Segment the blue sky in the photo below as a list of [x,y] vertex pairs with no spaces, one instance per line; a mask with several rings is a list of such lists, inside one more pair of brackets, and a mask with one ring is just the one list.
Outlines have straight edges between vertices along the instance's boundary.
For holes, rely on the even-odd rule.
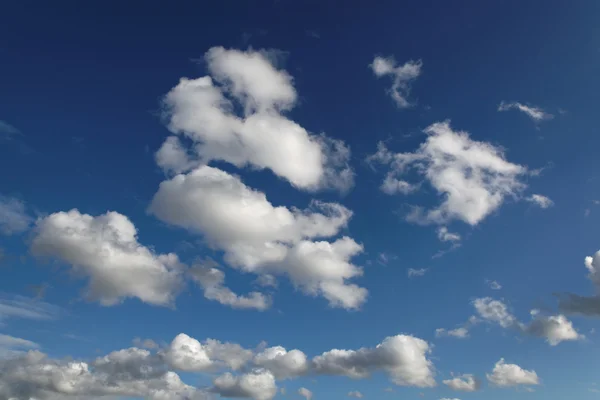
[[600,312],[600,258],[597,226],[600,217],[598,107],[600,52],[599,3],[550,1],[376,2],[258,1],[168,4],[161,2],[16,2],[4,6],[0,18],[0,171],[0,399],[143,398],[155,399],[271,398],[463,399],[597,399],[597,331]]

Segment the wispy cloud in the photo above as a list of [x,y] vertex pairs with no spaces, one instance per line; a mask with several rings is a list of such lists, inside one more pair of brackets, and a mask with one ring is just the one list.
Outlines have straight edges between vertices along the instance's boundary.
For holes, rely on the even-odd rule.
[[421,74],[422,60],[415,61],[411,60],[402,65],[398,65],[393,57],[386,57],[376,56],[371,64],[369,65],[376,77],[391,76],[393,79],[392,87],[388,90],[390,95],[399,108],[407,108],[413,105],[408,99],[410,92],[412,82],[418,78]]
[[15,198],[0,195],[0,234],[9,235],[20,233],[26,231],[34,220],[27,214],[25,205],[22,201]]
[[533,194],[533,195],[526,197],[525,200],[533,204],[534,204],[543,209],[545,209],[549,208],[554,205],[554,202],[549,198],[543,195],[537,194]]
[[58,318],[62,312],[61,308],[46,302],[27,297],[15,295],[0,295],[0,325],[5,320],[11,318],[17,318],[37,320],[50,320]]
[[552,119],[554,117],[552,114],[548,113],[539,107],[526,105],[519,102],[506,102],[502,101],[498,107],[498,111],[508,111],[514,109],[520,111],[524,113],[535,122],[539,122]]
[[429,270],[425,268],[418,269],[410,268],[407,270],[407,274],[409,278],[416,277],[420,277],[424,275]]

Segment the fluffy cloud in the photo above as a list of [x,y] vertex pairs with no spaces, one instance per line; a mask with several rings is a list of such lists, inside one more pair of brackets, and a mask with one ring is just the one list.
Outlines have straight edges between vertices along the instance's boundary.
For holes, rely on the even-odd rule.
[[[560,301],[560,307],[564,312],[572,314],[577,314],[589,316],[600,316],[600,296],[597,294],[593,296],[582,296],[568,293]],[[589,273],[588,278],[593,284],[597,293],[600,293],[600,250],[593,255],[585,258],[584,263]]]
[[175,337],[169,346],[161,353],[167,363],[174,369],[185,371],[208,371],[220,367],[226,366],[234,370],[240,370],[252,357],[252,351],[243,348],[237,344],[229,343],[222,343],[218,340],[208,339],[202,344],[196,339],[182,333]]
[[298,389],[298,394],[303,397],[307,400],[311,400],[313,398],[313,394],[309,389],[302,387]]
[[165,222],[202,234],[209,245],[225,252],[225,259],[230,265],[255,274],[286,274],[298,288],[311,295],[323,295],[333,307],[357,308],[366,300],[367,290],[346,281],[362,274],[362,269],[350,263],[350,259],[362,251],[362,247],[351,238],[343,237],[332,242],[308,240],[336,235],[348,222],[353,212],[338,204],[314,202],[309,210],[288,209],[282,206],[275,207],[267,199],[264,193],[248,188],[238,177],[208,166],[202,166],[186,174],[182,174],[162,183],[149,208],[150,212]]
[[162,371],[159,366],[155,368],[147,361],[153,357],[144,350],[134,348],[112,353],[104,357],[99,358],[90,364],[82,361],[64,361],[51,359],[37,350],[33,350],[24,355],[6,360],[0,361],[0,398],[20,400],[40,399],[45,400],[72,398],[99,399],[108,396],[142,397],[154,400],[203,400],[208,398],[203,392],[183,383],[177,374],[171,371]]
[[364,397],[362,393],[358,391],[350,391],[348,394],[349,397],[359,398],[363,398]]
[[492,212],[499,208],[507,196],[516,196],[526,186],[519,178],[527,172],[526,167],[506,161],[502,149],[489,143],[476,141],[470,138],[468,132],[452,130],[448,121],[431,124],[424,132],[428,135],[426,140],[414,153],[391,153],[382,142],[378,144],[378,152],[368,158],[369,162],[377,162],[390,165],[387,180],[390,176],[396,178],[400,177],[412,168],[421,175],[443,198],[442,203],[436,208],[426,211],[416,206],[407,217],[408,221],[426,224],[444,224],[456,219],[461,220],[471,225],[476,225]]
[[452,379],[447,380],[443,380],[443,383],[452,389],[458,391],[473,392],[479,390],[481,385],[479,380],[470,374],[463,374],[465,375],[458,376]]
[[500,359],[495,365],[492,373],[486,375],[489,382],[498,387],[506,387],[522,385],[539,385],[539,378],[535,371],[526,370],[515,364],[506,364],[504,359]]
[[525,200],[543,209],[546,209],[551,207],[554,203],[551,199],[545,196],[538,194],[533,194],[533,195],[526,197]]
[[32,222],[32,218],[27,213],[23,202],[15,198],[7,197],[0,195],[0,234],[9,235],[21,233],[29,229]]
[[230,289],[224,286],[225,278],[224,272],[216,268],[208,266],[196,266],[190,270],[191,277],[204,289],[204,295],[207,299],[216,301],[223,305],[227,305],[235,309],[255,309],[261,311],[268,309],[271,305],[271,298],[259,292],[252,292],[245,296],[241,296],[235,293]]
[[570,321],[563,315],[554,315],[548,316],[540,315],[539,311],[535,310],[532,310],[533,320],[529,325],[525,327],[525,331],[528,333],[536,336],[545,338],[551,346],[555,346],[564,341],[572,341],[584,339],[584,336],[578,333],[574,328],[571,321]]
[[136,229],[132,222],[125,216],[116,212],[110,212],[96,217],[82,213],[75,209],[68,212],[57,212],[37,221],[31,248],[34,255],[55,257],[71,265],[74,273],[90,278],[86,293],[89,300],[96,300],[107,306],[116,304],[128,297],[134,297],[151,304],[160,305],[172,305],[175,297],[182,283],[181,271],[182,267],[174,253],[157,255],[150,249],[138,243]]
[[[196,79],[183,78],[164,98],[165,114],[171,132],[183,135],[193,141],[193,147],[188,150],[174,137],[168,138],[156,156],[158,164],[167,170],[181,172],[193,167],[199,163],[206,164],[213,160],[222,160],[241,168],[247,166],[257,169],[269,169],[298,188],[313,190],[325,187],[334,187],[345,191],[353,185],[353,173],[348,165],[350,152],[343,142],[310,134],[301,126],[281,114],[293,107],[298,99],[291,76],[286,72],[275,67],[267,52],[228,50],[221,47],[214,47],[205,54],[205,60],[211,75]],[[233,99],[243,108],[243,117],[237,116],[234,111],[235,105]]]
[[19,354],[26,350],[39,348],[39,345],[37,343],[24,339],[11,336],[10,335],[0,334],[0,359],[8,358]]
[[548,120],[553,118],[553,115],[546,112],[542,109],[538,107],[532,106],[528,106],[518,102],[507,102],[502,101],[498,107],[498,111],[508,111],[514,109],[520,111],[524,113],[535,122],[540,122],[544,120]]
[[516,318],[508,311],[508,307],[502,302],[498,300],[495,300],[489,297],[475,299],[473,302],[473,306],[480,317],[485,320],[499,324],[502,328],[507,328],[515,326],[517,322]]
[[373,371],[384,370],[395,384],[401,386],[407,386],[428,387],[435,386],[434,373],[432,362],[426,357],[430,351],[429,344],[421,339],[412,336],[400,335],[386,338],[386,339],[374,348],[362,348],[358,350],[344,350],[334,349],[314,358],[313,366],[316,373],[328,375],[341,375],[356,379],[367,378]]
[[283,347],[279,346],[274,346],[266,349],[256,355],[253,361],[255,365],[262,367],[272,372],[277,379],[282,379],[301,376],[308,372],[310,365],[305,354],[302,351],[295,349],[288,351]]
[[218,393],[221,397],[242,398],[251,398],[257,400],[269,400],[275,397],[277,390],[274,376],[271,372],[264,370],[256,370],[239,376],[235,376],[230,373],[226,373],[218,377],[213,382],[212,392]]
[[406,108],[412,106],[407,98],[410,93],[411,85],[421,74],[422,60],[414,61],[409,61],[402,65],[398,65],[392,56],[385,58],[380,56],[376,56],[370,66],[376,77],[390,76],[393,80],[393,84],[388,92],[399,108]]

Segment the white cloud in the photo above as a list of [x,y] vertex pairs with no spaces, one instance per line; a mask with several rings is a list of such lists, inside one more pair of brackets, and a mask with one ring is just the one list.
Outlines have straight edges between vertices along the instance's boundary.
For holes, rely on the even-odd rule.
[[427,357],[430,350],[429,344],[423,340],[412,336],[401,335],[386,338],[386,339],[374,348],[362,348],[358,350],[344,350],[334,349],[314,358],[313,363],[314,371],[319,374],[330,375],[341,375],[356,379],[368,378],[372,372],[381,370],[387,373],[392,381],[397,385],[404,386],[430,387],[435,386],[434,371],[432,363]]
[[487,280],[486,278],[485,283],[493,290],[498,290],[502,289],[502,285],[498,282],[494,280]]
[[518,110],[524,113],[535,122],[540,122],[544,120],[548,120],[553,118],[553,115],[546,112],[542,109],[538,107],[525,105],[521,103],[517,102],[506,102],[502,101],[498,107],[498,111],[508,111],[514,109]]
[[[566,296],[560,299],[560,307],[565,313],[578,314],[590,316],[596,316],[600,315],[600,295],[588,296],[584,296],[568,293]],[[593,284],[597,292],[600,292],[600,251],[597,251],[594,255],[585,257],[584,264],[589,273],[588,278]]]
[[256,370],[239,376],[235,376],[230,373],[226,373],[218,377],[213,382],[212,392],[218,393],[221,397],[242,398],[246,397],[258,400],[269,400],[275,397],[277,390],[274,376],[269,371],[263,370]]
[[302,387],[298,389],[298,394],[305,398],[306,400],[310,400],[313,398],[313,394],[309,389]]
[[20,354],[26,350],[39,348],[38,344],[29,340],[24,339],[11,336],[10,335],[0,334],[0,360],[16,356]]
[[402,65],[398,65],[393,57],[385,57],[376,56],[371,65],[369,65],[376,77],[391,76],[393,79],[393,84],[388,92],[399,108],[406,108],[412,105],[407,98],[410,93],[411,85],[421,74],[422,60],[414,61],[409,61]]
[[270,307],[272,302],[270,297],[258,292],[251,292],[246,296],[242,296],[235,293],[230,289],[224,286],[225,278],[224,272],[216,268],[208,266],[203,266],[197,265],[190,270],[191,277],[204,289],[204,295],[207,299],[216,301],[223,305],[227,305],[235,309],[255,309],[260,311],[264,311]]
[[515,364],[506,364],[504,359],[500,359],[495,365],[491,374],[487,374],[487,380],[494,385],[500,387],[506,387],[522,385],[539,385],[539,378],[535,371],[524,370],[519,366]]
[[129,297],[134,297],[151,304],[160,305],[172,305],[182,282],[181,272],[182,266],[175,254],[155,254],[153,250],[138,243],[136,229],[132,222],[125,216],[116,212],[110,212],[96,217],[82,213],[74,209],[68,212],[57,212],[37,221],[31,248],[34,255],[55,257],[71,265],[73,272],[89,278],[89,284],[86,290],[87,297],[91,300],[95,300],[106,306],[114,305]]
[[455,243],[460,242],[461,238],[459,234],[451,232],[449,232],[448,228],[444,226],[437,228],[437,231],[438,239],[443,242],[450,242]]
[[9,235],[21,233],[28,230],[33,220],[27,213],[23,202],[15,198],[7,197],[0,195],[0,234]]
[[381,186],[380,187],[381,191],[389,195],[399,194],[409,194],[419,189],[419,185],[412,184],[404,180],[397,179],[393,174],[388,173]]
[[554,202],[549,198],[545,196],[538,194],[533,194],[533,195],[526,197],[525,200],[533,204],[534,204],[543,209],[546,209],[554,205]]
[[540,315],[538,310],[532,310],[533,321],[525,328],[527,333],[540,337],[546,338],[547,342],[552,346],[556,346],[563,341],[573,341],[585,339],[585,336],[577,332],[570,321],[563,315],[554,315],[548,316]]
[[347,224],[352,215],[351,211],[339,204],[314,202],[309,210],[288,209],[282,206],[275,207],[267,199],[264,193],[249,188],[237,177],[215,168],[202,166],[184,175],[179,175],[162,183],[151,204],[149,210],[160,219],[168,223],[202,234],[209,245],[225,252],[225,259],[229,265],[256,274],[287,275],[298,288],[311,295],[323,295],[331,305],[350,309],[357,308],[366,300],[367,290],[350,283],[346,280],[362,275],[362,269],[350,263],[350,259],[362,251],[363,247],[347,236],[331,242],[309,240],[337,235]]
[[508,311],[508,307],[502,302],[498,300],[495,300],[489,297],[474,299],[473,304],[479,316],[485,320],[499,324],[501,327],[506,328],[513,327],[518,325],[516,318]]
[[266,349],[256,355],[253,360],[254,364],[258,366],[266,369],[272,372],[276,378],[281,379],[296,377],[301,376],[307,373],[310,367],[310,363],[308,361],[306,356],[302,351],[295,349],[288,351],[283,347],[279,346],[275,346]]
[[205,400],[209,398],[205,393],[182,382],[175,372],[162,370],[154,357],[145,350],[132,348],[119,351],[97,359],[90,364],[86,362],[73,360],[55,360],[36,350],[32,350],[25,354],[5,360],[0,360],[0,398],[20,400],[33,399],[55,400],[69,398],[99,399],[112,396],[123,397],[141,397],[153,400]]
[[169,346],[162,353],[165,360],[172,368],[184,371],[208,371],[218,367],[226,366],[234,370],[239,370],[251,360],[252,356],[252,351],[243,348],[237,344],[231,343],[223,343],[217,340],[212,339],[208,339],[203,343],[183,333],[175,337]]
[[469,332],[467,328],[465,327],[460,327],[453,329],[449,330],[442,328],[438,328],[435,333],[437,338],[438,337],[442,337],[447,336],[461,339],[465,339],[469,337]]
[[133,342],[134,346],[143,348],[148,349],[157,349],[159,346],[156,342],[151,339],[148,339],[134,338]]
[[424,268],[418,269],[410,268],[407,270],[407,274],[409,278],[415,277],[419,277],[424,276],[428,269]]
[[452,130],[448,121],[431,124],[424,132],[428,135],[426,140],[414,153],[391,153],[383,143],[378,144],[378,152],[368,158],[371,163],[375,161],[390,165],[388,176],[401,177],[411,168],[423,176],[442,198],[442,203],[437,207],[427,211],[420,207],[414,207],[407,220],[418,223],[427,224],[433,223],[442,225],[456,219],[461,220],[471,225],[476,225],[501,206],[507,197],[519,194],[526,186],[519,178],[527,173],[527,167],[512,163],[506,160],[502,149],[489,143],[476,141],[470,138],[468,132]]
[[36,299],[20,296],[0,296],[0,326],[4,320],[10,318],[19,318],[37,320],[52,320],[58,318],[62,311],[59,307]]
[[458,391],[473,392],[479,390],[481,384],[479,380],[473,375],[469,374],[465,374],[453,378],[448,380],[443,380],[443,383],[452,389]]
[[349,397],[359,398],[363,398],[364,397],[362,393],[358,391],[350,391],[348,394]]
[[[310,134],[301,126],[281,114],[295,105],[297,96],[292,80],[288,73],[275,67],[266,52],[229,50],[219,47],[213,47],[205,55],[205,61],[214,80],[209,76],[196,79],[183,78],[164,98],[166,120],[172,133],[185,135],[195,143],[189,150],[182,147],[181,142],[169,137],[157,155],[158,164],[167,170],[179,172],[192,168],[199,163],[207,164],[213,160],[222,160],[241,168],[247,166],[257,169],[269,169],[298,188],[314,190],[326,187],[333,187],[343,191],[348,190],[353,184],[353,173],[348,164],[350,151],[341,141]],[[238,102],[244,109],[243,118],[234,114],[235,105],[226,95]]]

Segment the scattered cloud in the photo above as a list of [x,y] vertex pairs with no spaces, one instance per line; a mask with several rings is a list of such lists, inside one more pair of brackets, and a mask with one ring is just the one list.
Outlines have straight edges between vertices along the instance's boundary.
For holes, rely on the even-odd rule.
[[373,348],[362,348],[358,350],[332,350],[314,358],[313,363],[316,372],[325,375],[341,375],[355,379],[368,378],[373,371],[381,370],[387,373],[390,378],[396,385],[404,386],[430,387],[435,386],[433,363],[426,357],[431,350],[429,344],[421,339],[412,336],[400,335],[386,338],[381,344]]
[[26,351],[32,349],[36,349],[40,347],[37,343],[24,339],[11,336],[10,335],[0,334],[0,364],[2,359],[14,357],[19,355]]
[[459,234],[451,232],[449,232],[448,228],[444,226],[440,226],[437,231],[438,239],[443,242],[447,242],[456,243],[460,242],[461,238]]
[[222,397],[243,398],[251,398],[257,400],[270,400],[274,398],[277,392],[277,388],[274,377],[269,371],[261,370],[256,370],[241,375],[235,376],[228,372],[216,378],[213,382],[213,387],[209,390],[218,394]]
[[258,292],[252,292],[245,296],[241,296],[235,293],[230,289],[224,286],[225,278],[224,272],[213,266],[196,265],[190,271],[192,278],[204,289],[204,295],[207,299],[219,302],[221,304],[229,306],[235,309],[255,309],[261,311],[270,308],[272,302],[270,297]]
[[307,400],[311,400],[313,398],[313,394],[309,389],[302,387],[298,389],[298,394],[303,397]]
[[498,300],[495,300],[489,297],[475,299],[472,303],[478,315],[484,320],[496,323],[502,327],[507,328],[515,326],[517,322],[516,318],[510,313],[507,306],[502,302]]
[[419,277],[424,276],[428,269],[424,268],[418,269],[410,268],[407,270],[407,274],[409,278],[415,277]]
[[13,137],[21,134],[19,130],[13,126],[4,121],[0,120],[0,140],[9,140]]
[[305,375],[309,371],[310,365],[306,355],[302,351],[295,349],[288,351],[283,347],[279,346],[273,346],[265,349],[254,357],[253,362],[257,367],[265,368],[272,372],[278,379],[286,379]]
[[465,327],[460,327],[453,329],[449,330],[442,328],[438,328],[435,333],[437,338],[438,337],[442,337],[447,336],[461,339],[465,339],[469,337],[469,332],[467,328]]
[[361,252],[364,248],[349,237],[341,237],[332,242],[310,240],[337,235],[347,224],[352,215],[351,211],[337,203],[313,202],[309,210],[301,210],[272,205],[267,199],[265,194],[247,187],[238,177],[208,166],[202,166],[184,175],[179,175],[162,183],[149,208],[150,212],[163,221],[202,234],[210,247],[225,251],[225,260],[230,266],[258,275],[287,275],[296,287],[310,295],[321,295],[326,298],[331,306],[352,309],[359,308],[366,299],[367,290],[346,281],[362,274],[362,269],[350,263],[350,259]]
[[21,233],[29,229],[34,219],[27,214],[25,205],[22,201],[15,198],[0,195],[0,234],[11,235]]
[[543,209],[545,209],[549,208],[554,205],[554,202],[549,198],[545,196],[538,194],[533,194],[533,195],[526,197],[525,200],[533,204],[534,204]]
[[458,391],[473,392],[479,390],[481,386],[481,382],[473,375],[469,374],[465,374],[453,378],[448,380],[443,380],[443,383],[452,389]]
[[549,120],[555,117],[551,114],[546,112],[542,109],[538,107],[533,106],[529,106],[518,102],[506,102],[502,101],[498,107],[498,111],[508,111],[514,109],[522,112],[525,114],[535,122],[537,123],[545,120]]
[[22,296],[8,295],[4,295],[0,296],[0,325],[7,319],[12,318],[16,318],[36,320],[53,320],[58,318],[63,312],[61,308],[37,299]]
[[348,391],[348,396],[351,397],[358,398],[362,398],[364,397],[362,393],[358,391],[350,391],[349,393]]
[[420,76],[423,62],[420,60],[415,61],[411,60],[402,65],[398,65],[393,57],[386,57],[376,56],[373,61],[369,66],[377,78],[388,76],[392,77],[393,81],[392,87],[388,90],[390,95],[399,108],[407,108],[413,105],[407,100],[410,93],[412,83]]
[[148,339],[134,338],[133,343],[133,345],[140,348],[149,349],[158,349],[159,345],[154,341],[152,339]]
[[90,300],[99,302],[106,307],[121,303],[125,298],[134,297],[148,303],[156,305],[171,306],[182,284],[182,275],[183,267],[174,253],[164,254],[156,254],[153,250],[138,243],[136,228],[126,216],[113,211],[96,217],[74,210],[55,213],[37,221],[31,248],[32,252],[37,256],[52,257],[71,265],[74,274],[89,278],[89,283],[85,295]]
[[470,138],[468,132],[452,130],[449,121],[434,123],[425,129],[428,138],[414,153],[391,153],[382,142],[378,144],[378,152],[368,158],[370,162],[377,162],[391,166],[387,176],[400,177],[413,168],[436,190],[443,200],[439,206],[427,211],[416,205],[406,217],[408,221],[423,224],[437,224],[444,225],[453,220],[460,220],[472,226],[476,225],[501,206],[507,197],[515,197],[527,186],[519,179],[527,173],[527,167],[512,163],[506,160],[502,149],[489,143],[476,141]]
[[500,283],[494,280],[487,280],[486,278],[485,283],[493,290],[498,290],[502,289],[502,287]]
[[[206,53],[204,59],[211,75],[195,79],[184,78],[164,97],[164,116],[170,131],[176,135],[182,135],[193,142],[193,148],[186,149],[177,136],[168,137],[156,156],[157,164],[169,172],[185,172],[201,164],[207,164],[212,161],[225,161],[240,168],[249,166],[255,169],[269,169],[278,176],[289,181],[295,187],[312,191],[325,188],[334,188],[345,192],[352,187],[354,174],[349,166],[350,151],[341,141],[311,134],[298,124],[282,114],[295,106],[298,97],[291,76],[285,71],[276,68],[272,61],[274,57],[269,52],[228,50],[222,47],[213,47]],[[233,112],[236,102],[243,110],[243,116],[238,116]]]
[[489,382],[493,385],[499,387],[507,387],[523,385],[536,385],[540,384],[538,376],[534,370],[526,370],[515,364],[506,364],[504,359],[500,359],[495,365],[492,373],[486,375]]
[[[584,315],[587,316],[600,316],[600,295],[586,296],[582,296],[572,293],[568,293],[560,297],[559,307],[564,313]],[[592,283],[597,291],[600,291],[600,250],[592,256],[585,257],[584,264],[589,273],[588,278]]]

